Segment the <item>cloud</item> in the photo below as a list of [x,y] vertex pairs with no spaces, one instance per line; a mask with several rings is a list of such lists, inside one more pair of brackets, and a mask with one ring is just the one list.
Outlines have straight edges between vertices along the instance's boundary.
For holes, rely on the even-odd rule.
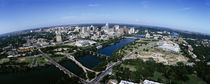
[[184,7],[186,8],[181,8],[180,11],[187,11],[193,9],[190,7]]
[[88,4],[88,7],[95,7],[99,6],[99,4]]

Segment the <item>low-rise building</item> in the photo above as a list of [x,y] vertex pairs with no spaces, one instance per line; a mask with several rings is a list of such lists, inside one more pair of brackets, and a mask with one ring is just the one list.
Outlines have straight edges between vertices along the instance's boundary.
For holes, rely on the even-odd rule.
[[18,50],[18,52],[22,52],[33,51],[34,49],[34,47],[32,46],[28,46],[30,47],[20,47]]

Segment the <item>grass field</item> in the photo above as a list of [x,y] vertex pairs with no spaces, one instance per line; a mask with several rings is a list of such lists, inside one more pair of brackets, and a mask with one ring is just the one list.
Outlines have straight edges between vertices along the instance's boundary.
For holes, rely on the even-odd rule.
[[0,62],[0,64],[2,64],[10,61],[8,60],[10,59],[1,59]]
[[41,64],[45,64],[50,62],[42,56],[38,56],[40,57],[37,57],[37,63],[38,65]]
[[184,83],[189,84],[208,84],[205,82],[201,79],[196,76],[197,75],[191,74],[193,75],[188,75],[189,80]]
[[121,64],[121,67],[127,68],[131,71],[136,71],[136,70],[135,66],[129,65],[127,65]]

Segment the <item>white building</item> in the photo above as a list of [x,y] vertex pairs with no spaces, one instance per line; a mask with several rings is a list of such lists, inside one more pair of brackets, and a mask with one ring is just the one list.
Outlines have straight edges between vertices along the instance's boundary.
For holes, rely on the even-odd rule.
[[76,41],[75,45],[79,47],[83,47],[91,45],[97,43],[95,41],[87,40],[78,40],[80,41]]
[[144,84],[162,84],[160,83],[148,80],[144,80],[143,83]]
[[130,81],[121,80],[119,84],[137,84],[139,83],[128,82]]
[[179,52],[180,50],[180,49],[179,45],[171,41],[159,41],[158,44],[159,46],[160,44],[159,48],[161,48],[165,50],[170,50],[175,52]]
[[135,33],[135,31],[134,27],[133,27],[129,29],[128,33],[131,34]]
[[114,27],[115,31],[118,31],[120,27],[119,25],[115,25]]
[[148,32],[145,37],[148,38],[150,38],[150,34]]

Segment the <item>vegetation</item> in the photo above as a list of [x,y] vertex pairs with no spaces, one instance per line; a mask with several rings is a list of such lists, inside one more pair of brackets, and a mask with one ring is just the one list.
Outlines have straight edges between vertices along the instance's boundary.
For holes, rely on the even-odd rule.
[[95,78],[95,73],[93,72],[88,71],[88,73],[87,71],[89,79],[91,79]]
[[76,77],[73,77],[69,78],[69,76],[65,75],[61,77],[55,84],[82,84],[78,81],[80,80]]
[[19,64],[20,65],[16,65],[12,66],[13,65],[9,66],[5,65],[0,65],[0,69],[1,67],[0,72],[1,74],[6,73],[20,72],[25,72],[34,71],[38,71],[44,68],[44,67],[48,67],[49,66],[45,66],[31,67],[27,66]]
[[[147,79],[160,82],[163,83],[176,83],[174,84],[185,83],[187,81],[192,81],[192,79],[188,75],[195,74],[192,67],[186,66],[184,64],[180,63],[179,62],[178,66],[172,66],[164,65],[160,63],[156,63],[152,61],[143,62],[141,59],[135,59],[133,60],[127,60],[125,61],[120,65],[114,67],[113,70],[115,74],[111,78],[119,80],[117,81],[123,80],[127,80],[135,82],[143,81],[143,80]],[[132,66],[132,69],[134,66],[136,70],[131,70],[131,67],[124,67],[125,65],[128,66]],[[197,79],[200,79],[195,75],[194,77]],[[205,82],[201,80],[200,80],[197,82]]]

